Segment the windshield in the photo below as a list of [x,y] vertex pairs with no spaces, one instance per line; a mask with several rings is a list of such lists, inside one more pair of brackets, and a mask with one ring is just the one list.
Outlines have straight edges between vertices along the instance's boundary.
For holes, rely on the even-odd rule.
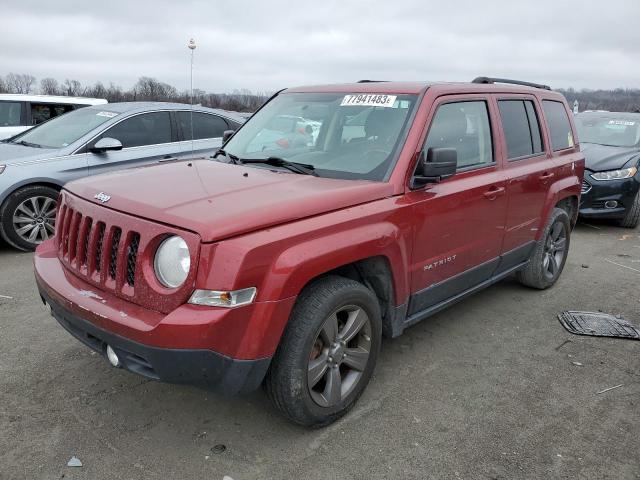
[[[225,152],[240,159],[264,159],[275,157],[313,167],[315,174],[324,177],[381,181],[387,178],[393,167],[402,143],[409,119],[417,101],[417,95],[354,94],[322,93],[293,93],[279,95],[253,116],[233,137],[224,147]],[[219,160],[227,160],[220,155]]]
[[592,143],[611,146],[622,147],[632,147],[637,145],[640,140],[640,135],[639,122],[631,120],[599,117],[595,118],[583,117],[584,118],[576,117],[576,125],[579,138],[581,143]]
[[119,113],[87,108],[83,108],[62,115],[29,130],[22,134],[12,138],[10,143],[22,143],[34,146],[46,148],[62,148],[67,146],[79,139],[90,131],[114,117]]

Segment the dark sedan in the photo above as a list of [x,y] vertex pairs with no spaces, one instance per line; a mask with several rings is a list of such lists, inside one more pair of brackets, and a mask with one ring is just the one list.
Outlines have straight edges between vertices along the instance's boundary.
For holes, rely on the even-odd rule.
[[584,112],[576,115],[575,119],[582,150],[585,156],[586,164],[580,207],[581,216],[589,218],[608,218],[617,220],[622,227],[635,228],[640,220],[640,174],[638,170],[640,158],[640,113],[596,112]]

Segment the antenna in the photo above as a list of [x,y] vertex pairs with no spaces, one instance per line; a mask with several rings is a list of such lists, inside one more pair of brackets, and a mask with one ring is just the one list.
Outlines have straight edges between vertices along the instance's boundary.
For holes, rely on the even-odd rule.
[[193,158],[194,152],[194,140],[193,117],[193,73],[194,53],[196,46],[195,40],[192,37],[189,41],[188,45],[187,45],[191,52],[190,71],[190,118],[191,140],[191,153]]

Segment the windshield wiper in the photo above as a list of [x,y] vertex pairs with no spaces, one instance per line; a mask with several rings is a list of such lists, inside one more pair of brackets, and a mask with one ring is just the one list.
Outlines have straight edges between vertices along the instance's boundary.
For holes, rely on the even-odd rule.
[[240,163],[245,164],[265,164],[285,168],[293,172],[306,175],[311,175],[318,176],[313,165],[289,161],[279,157],[268,157],[266,158],[245,159],[243,158],[239,159]]
[[230,153],[229,153],[222,149],[219,149],[211,158],[215,159],[219,156],[217,155],[222,155],[228,158],[235,164],[241,164],[239,157]]
[[11,142],[19,145],[28,146],[26,147],[42,148],[42,146],[38,144],[33,143],[22,140],[22,141],[15,142]]

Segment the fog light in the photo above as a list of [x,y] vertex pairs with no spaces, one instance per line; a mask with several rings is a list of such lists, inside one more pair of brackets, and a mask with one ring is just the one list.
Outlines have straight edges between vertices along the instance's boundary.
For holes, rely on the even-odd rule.
[[113,367],[119,367],[121,366],[119,358],[115,351],[113,350],[111,346],[108,345],[106,349],[107,357],[109,361]]
[[615,208],[618,206],[618,202],[616,201],[606,201],[604,205],[606,207],[604,208],[611,209]]

